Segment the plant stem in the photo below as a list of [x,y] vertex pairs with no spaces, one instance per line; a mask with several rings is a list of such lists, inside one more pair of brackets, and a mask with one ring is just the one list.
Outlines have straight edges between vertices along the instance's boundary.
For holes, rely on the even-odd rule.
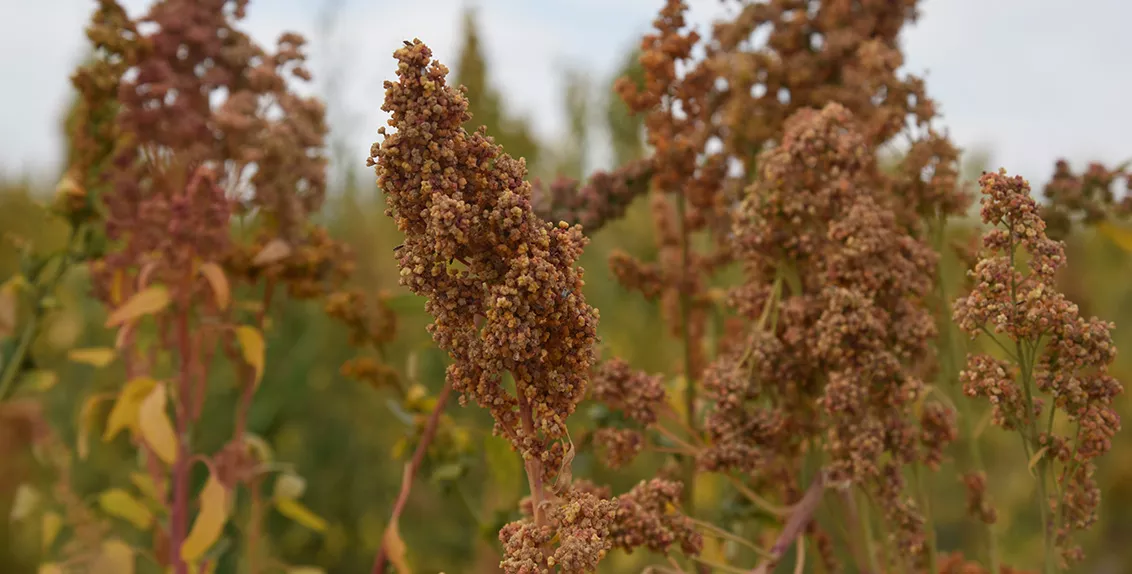
[[38,285],[38,277],[28,278],[28,283],[34,288],[33,299],[33,311],[28,323],[23,330],[16,348],[11,357],[7,357],[0,372],[0,403],[4,400],[12,389],[25,358],[38,333],[44,310],[41,304],[44,296],[54,293],[64,275],[76,258],[74,251],[82,237],[82,226],[72,226],[70,232],[67,244],[61,260],[46,283],[42,285]]
[[825,492],[825,483],[823,474],[819,472],[803,496],[801,500],[792,506],[793,509],[782,530],[775,542],[767,553],[768,557],[761,562],[758,566],[750,571],[751,574],[768,574],[781,558],[792,543],[802,535],[812,520]]
[[[692,342],[690,338],[690,303],[688,291],[689,287],[689,233],[686,217],[686,200],[682,192],[676,192],[677,215],[680,227],[681,273],[679,285],[679,298],[685,381],[684,398],[686,425],[692,432],[694,436],[697,431],[696,411],[697,393],[693,360]],[[696,465],[694,456],[684,457],[685,495],[683,503],[685,511],[689,516],[695,516],[695,497]]]
[[[407,502],[414,478],[425,458],[428,448],[436,434],[441,416],[451,393],[451,384],[446,381],[438,396],[410,462],[405,465],[400,490],[392,510],[389,524],[397,524]],[[383,539],[371,570],[372,574],[384,574],[388,555],[388,550]]]
[[177,317],[177,332],[180,361],[175,413],[177,436],[177,454],[172,468],[173,503],[170,516],[170,551],[172,555],[170,561],[176,574],[188,574],[188,564],[181,558],[181,546],[187,534],[189,507],[189,494],[190,466],[188,442],[188,424],[191,413],[191,405],[192,347],[190,339],[188,309],[181,309]]
[[[946,380],[951,384],[954,392],[953,400],[968,449],[970,471],[986,474],[979,439],[974,435],[975,427],[971,400],[962,391],[958,382],[959,369],[955,355],[960,349],[960,344],[956,339],[955,326],[951,320],[952,310],[945,282],[946,272],[942,249],[946,230],[946,220],[941,216],[937,221],[935,232],[936,251],[940,254],[937,283],[942,319],[941,329],[944,335],[944,344],[946,348],[942,354],[942,366]],[[987,547],[988,559],[991,574],[997,574],[1001,571],[997,539],[993,525],[979,520],[984,525]]]
[[925,486],[923,478],[922,465],[917,463],[913,467],[913,472],[923,511],[926,532],[928,559],[930,572],[935,573],[939,571],[938,566],[938,552],[935,527],[933,520],[929,491]]

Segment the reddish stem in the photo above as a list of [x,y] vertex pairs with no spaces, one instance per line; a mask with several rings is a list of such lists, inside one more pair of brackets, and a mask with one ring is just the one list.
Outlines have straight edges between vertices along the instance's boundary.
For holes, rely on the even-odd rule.
[[[400,491],[393,507],[389,524],[397,524],[407,502],[415,476],[423,462],[429,446],[436,434],[440,419],[450,395],[451,389],[450,383],[446,381],[438,396],[410,462],[405,465]],[[388,553],[384,539],[383,539],[371,570],[372,574],[384,574]]]
[[177,400],[175,411],[177,432],[177,455],[173,465],[173,505],[171,510],[170,539],[171,562],[175,574],[188,574],[188,565],[181,557],[181,546],[187,533],[187,526],[189,510],[189,477],[190,465],[188,444],[189,400],[191,390],[192,362],[192,346],[189,327],[189,314],[187,308],[183,308],[177,317],[177,332],[180,358]]
[[249,533],[247,543],[248,569],[249,574],[258,574],[259,570],[258,557],[258,542],[261,535],[262,498],[260,489],[261,479],[257,477],[250,481],[249,487],[251,494],[251,505],[249,521]]
[[825,481],[821,473],[815,478],[801,500],[792,506],[793,509],[782,531],[769,551],[767,559],[749,572],[753,574],[768,574],[792,543],[799,537],[812,521],[813,516],[821,501],[825,488]]

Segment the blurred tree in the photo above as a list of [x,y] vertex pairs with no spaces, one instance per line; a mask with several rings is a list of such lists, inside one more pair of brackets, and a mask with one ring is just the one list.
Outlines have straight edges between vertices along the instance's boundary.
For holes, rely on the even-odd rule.
[[528,169],[533,173],[537,171],[541,145],[535,138],[527,121],[523,119],[510,117],[503,112],[502,99],[499,92],[489,85],[488,73],[474,11],[469,9],[464,12],[463,42],[456,70],[454,84],[466,86],[470,112],[473,116],[465,128],[472,131],[486,125],[489,134],[512,156],[526,158]]
[[568,131],[556,150],[552,170],[554,176],[564,176],[574,179],[583,179],[586,174],[586,152],[589,134],[590,90],[590,81],[585,73],[575,68],[565,71],[564,80],[565,87],[564,100]]
[[615,165],[620,165],[643,156],[645,151],[643,116],[632,114],[626,105],[613,90],[613,84],[621,77],[629,77],[639,88],[643,86],[644,73],[638,60],[639,50],[635,49],[626,55],[624,62],[619,70],[611,80],[607,92],[606,118],[614,154]]

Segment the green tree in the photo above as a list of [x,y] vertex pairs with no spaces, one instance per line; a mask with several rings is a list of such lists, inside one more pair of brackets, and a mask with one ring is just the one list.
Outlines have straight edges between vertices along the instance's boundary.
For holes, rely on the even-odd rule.
[[644,72],[638,60],[640,53],[637,48],[626,55],[624,62],[616,75],[610,82],[610,86],[607,92],[606,120],[611,139],[615,162],[618,166],[643,156],[645,152],[644,131],[644,116],[632,114],[628,107],[616,93],[612,87],[619,77],[627,77],[640,87],[643,86]]
[[486,61],[484,55],[474,11],[469,9],[464,12],[463,43],[455,73],[455,83],[466,87],[472,118],[465,127],[470,131],[486,126],[489,134],[512,156],[526,158],[528,170],[536,172],[541,148],[525,119],[512,117],[504,113],[502,95],[490,85]]

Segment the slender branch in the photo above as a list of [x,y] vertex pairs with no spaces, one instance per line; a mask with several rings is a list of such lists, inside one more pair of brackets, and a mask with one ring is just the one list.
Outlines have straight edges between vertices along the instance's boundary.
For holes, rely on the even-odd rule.
[[[451,393],[451,384],[446,381],[438,396],[410,462],[406,464],[399,493],[392,510],[389,524],[397,523],[407,503],[415,476],[423,462],[429,446],[436,434],[441,416]],[[384,538],[372,566],[371,574],[385,574],[388,551]]]
[[800,501],[794,505],[791,513],[777,539],[768,552],[769,556],[765,559],[755,568],[750,570],[750,574],[768,574],[786,552],[792,542],[799,538],[810,524],[821,501],[826,487],[823,473],[819,473],[815,478]]

